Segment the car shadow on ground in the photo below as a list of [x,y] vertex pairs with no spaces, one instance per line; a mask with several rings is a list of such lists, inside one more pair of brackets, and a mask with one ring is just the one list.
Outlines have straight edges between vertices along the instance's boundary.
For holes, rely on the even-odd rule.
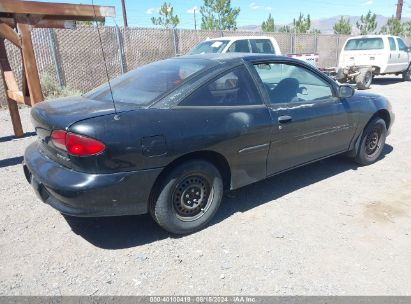
[[[228,193],[224,198],[222,202],[219,210],[210,225],[215,225],[237,212],[243,212],[277,199],[287,194],[310,185],[350,170],[356,170],[358,167],[353,161],[343,156],[336,156],[280,174],[265,180]],[[78,218],[65,216],[66,221],[70,226],[72,231],[97,247],[111,250],[128,248],[150,243],[170,237],[175,238],[182,237],[173,235],[163,230],[153,221],[149,215],[142,215],[140,216],[132,216],[97,218]],[[385,156],[393,151],[393,146],[386,145],[380,158],[384,158]]]
[[20,156],[16,157],[5,159],[0,160],[0,168],[3,168],[20,164],[23,162],[24,157],[23,156]]
[[372,84],[381,85],[385,86],[386,85],[390,85],[403,82],[402,78],[389,78],[383,77],[385,78],[374,78]]

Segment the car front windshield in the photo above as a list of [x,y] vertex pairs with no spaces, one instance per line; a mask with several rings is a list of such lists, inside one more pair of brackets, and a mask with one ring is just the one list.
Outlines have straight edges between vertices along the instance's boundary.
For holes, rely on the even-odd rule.
[[83,95],[87,98],[96,100],[112,102],[113,98],[115,102],[131,103],[141,106],[149,104],[161,95],[170,91],[177,87],[187,78],[201,72],[211,66],[211,61],[200,59],[171,59],[160,61],[146,65],[126,73],[110,81],[111,91],[108,82]]
[[217,53],[221,53],[228,43],[228,41],[226,40],[209,40],[211,41],[206,41],[202,42],[192,49],[189,54],[192,55],[200,54]]
[[361,38],[357,39],[350,39],[347,43],[344,49],[345,50],[372,50],[383,49],[384,47],[383,40],[380,38]]

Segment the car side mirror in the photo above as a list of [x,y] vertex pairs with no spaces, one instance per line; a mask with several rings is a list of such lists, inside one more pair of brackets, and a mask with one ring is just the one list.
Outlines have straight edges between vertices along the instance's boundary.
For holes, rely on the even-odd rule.
[[339,98],[349,98],[353,96],[355,92],[355,89],[352,87],[348,85],[343,85],[339,87]]

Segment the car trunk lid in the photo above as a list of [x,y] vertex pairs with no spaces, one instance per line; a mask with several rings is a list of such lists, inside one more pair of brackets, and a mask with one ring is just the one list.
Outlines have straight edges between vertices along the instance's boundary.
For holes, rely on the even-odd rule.
[[[63,165],[71,168],[70,156],[64,151],[55,147],[51,141],[51,134],[53,130],[69,130],[70,126],[77,122],[99,116],[112,115],[116,113],[112,103],[105,101],[94,100],[79,96],[74,97],[68,97],[40,103],[33,107],[31,111],[32,122],[34,126],[41,151],[50,158]],[[135,105],[124,103],[117,103],[116,108],[117,112],[123,112],[135,108]]]

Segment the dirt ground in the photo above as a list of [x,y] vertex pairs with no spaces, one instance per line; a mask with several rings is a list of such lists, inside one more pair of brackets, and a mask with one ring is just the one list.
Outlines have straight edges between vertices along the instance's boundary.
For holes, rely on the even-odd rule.
[[[223,202],[217,216],[209,227],[192,235],[176,238],[161,230],[148,215],[98,219],[80,219],[66,218],[37,199],[24,177],[21,165],[24,148],[35,139],[35,135],[14,141],[8,111],[0,111],[0,295],[250,295],[411,295],[411,83],[389,78],[377,79],[371,91],[385,95],[391,100],[396,117],[395,125],[386,145],[382,159],[372,166],[360,167],[340,156],[329,159],[283,174],[233,192]],[[28,110],[24,109],[21,113],[25,131],[32,132]]]

